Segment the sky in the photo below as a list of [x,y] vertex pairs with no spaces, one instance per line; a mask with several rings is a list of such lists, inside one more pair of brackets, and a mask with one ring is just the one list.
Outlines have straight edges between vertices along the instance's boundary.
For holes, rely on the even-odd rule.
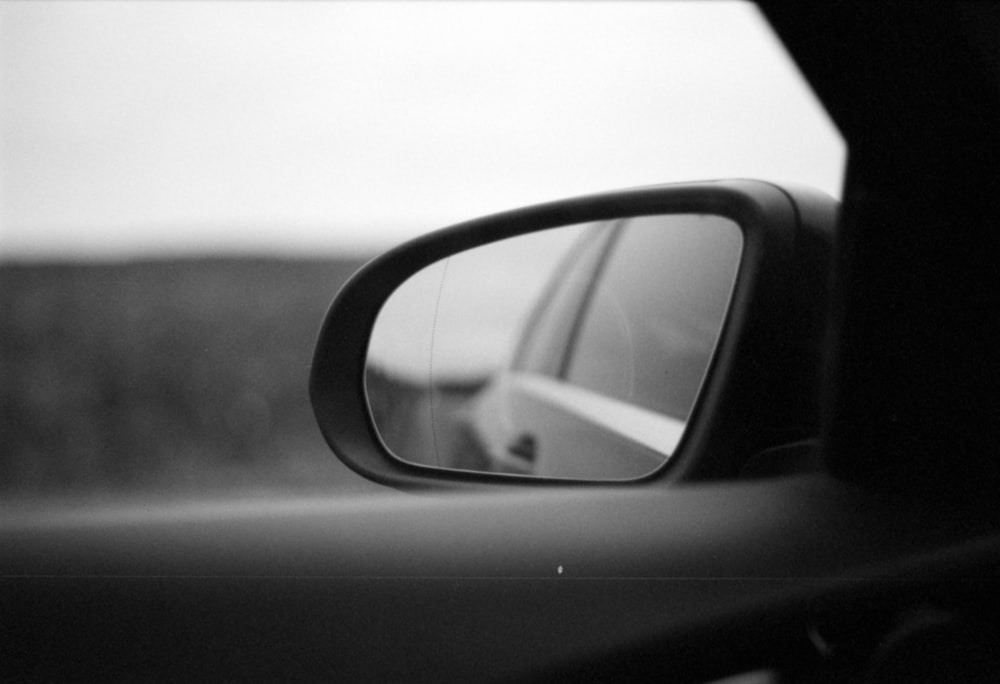
[[746,176],[805,184],[839,195],[846,153],[843,140],[754,6],[740,3],[171,2],[0,2],[0,259],[112,258],[200,252],[324,253],[372,251],[435,228],[489,213],[563,197],[646,184]]

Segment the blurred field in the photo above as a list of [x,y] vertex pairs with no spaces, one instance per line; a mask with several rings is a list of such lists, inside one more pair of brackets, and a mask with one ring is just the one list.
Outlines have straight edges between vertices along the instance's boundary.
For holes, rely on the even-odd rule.
[[0,496],[8,501],[41,497],[162,496],[308,492],[364,487],[365,482],[345,468],[328,450],[315,426],[307,394],[308,369],[319,324],[334,292],[363,261],[238,259],[221,258],[91,265],[0,265]]

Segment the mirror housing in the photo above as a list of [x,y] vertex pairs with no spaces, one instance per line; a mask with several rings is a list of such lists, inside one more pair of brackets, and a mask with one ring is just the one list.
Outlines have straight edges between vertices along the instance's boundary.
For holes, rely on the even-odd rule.
[[713,214],[732,219],[743,231],[743,251],[728,312],[711,366],[675,456],[663,467],[637,480],[602,485],[729,479],[739,476],[759,453],[819,436],[818,400],[821,365],[820,351],[827,311],[833,230],[839,203],[816,190],[781,187],[761,181],[733,180],[645,187],[552,202],[484,217],[422,236],[385,253],[358,271],[339,291],[324,320],[315,351],[310,380],[310,395],[318,424],[331,449],[345,464],[369,479],[397,487],[436,487],[486,482],[531,485],[594,485],[589,481],[552,480],[434,468],[400,461],[385,449],[372,422],[365,394],[365,368],[370,334],[382,305],[399,285],[426,266],[464,250],[519,235],[559,226],[654,214]]

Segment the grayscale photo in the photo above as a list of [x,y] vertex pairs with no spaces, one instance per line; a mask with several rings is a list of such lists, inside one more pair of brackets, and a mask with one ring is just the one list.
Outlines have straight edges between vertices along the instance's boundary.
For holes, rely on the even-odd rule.
[[1000,8],[986,3],[863,3],[364,0],[26,0],[0,2],[0,680],[12,682],[476,681],[891,682],[994,681],[1000,666],[1000,531],[997,397],[1000,392],[1000,338],[989,323],[1000,306]]

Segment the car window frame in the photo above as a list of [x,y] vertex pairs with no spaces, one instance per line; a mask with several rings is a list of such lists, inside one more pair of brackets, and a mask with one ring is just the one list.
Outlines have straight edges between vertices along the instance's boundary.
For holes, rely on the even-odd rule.
[[[540,375],[562,380],[568,364],[569,346],[575,331],[579,326],[588,293],[592,290],[602,263],[606,260],[609,241],[613,238],[619,220],[598,223],[592,226],[563,259],[556,269],[530,313],[523,327],[523,333],[515,349],[508,371]],[[569,293],[568,327],[560,325],[555,329],[550,339],[540,341],[537,335],[544,329],[538,324],[551,310],[562,294],[573,284],[571,279],[582,270],[590,272],[582,274],[586,279],[579,291]],[[546,366],[532,365],[529,358],[536,344],[545,347]],[[589,251],[592,247],[598,254],[592,255]],[[548,367],[552,359],[556,360],[552,368]]]

